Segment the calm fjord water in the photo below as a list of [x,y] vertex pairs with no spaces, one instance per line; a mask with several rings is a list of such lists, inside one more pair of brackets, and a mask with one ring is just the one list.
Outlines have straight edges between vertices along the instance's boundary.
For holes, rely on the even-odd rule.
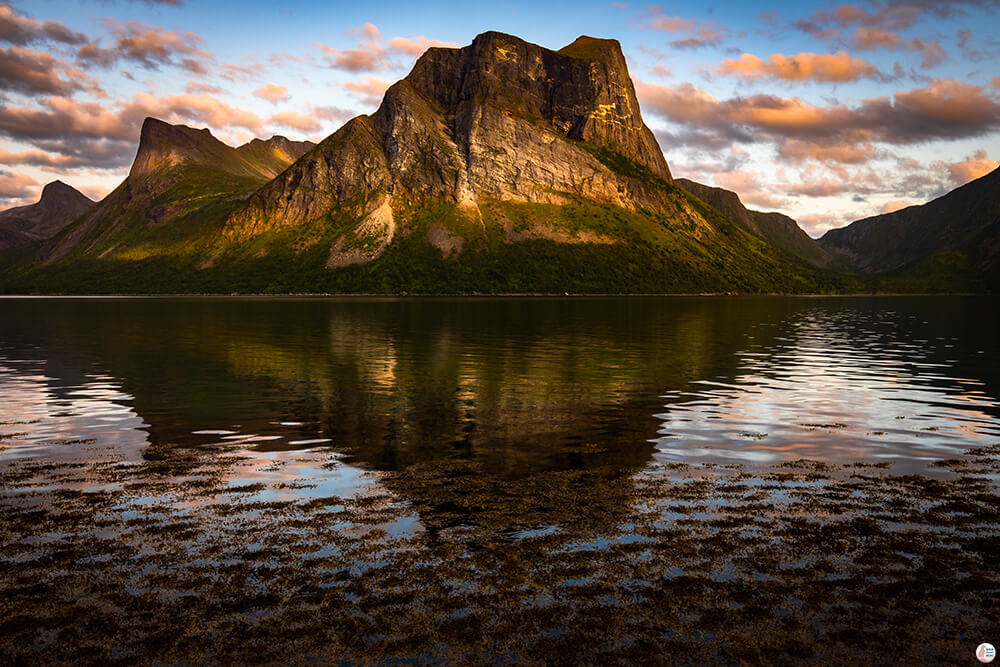
[[581,299],[6,299],[0,302],[0,458],[78,456],[81,450],[109,449],[132,459],[148,448],[242,443],[260,453],[319,449],[345,453],[345,461],[363,470],[395,470],[423,460],[476,460],[502,476],[549,469],[627,465],[637,470],[667,461],[775,464],[802,457],[831,463],[892,461],[897,472],[927,472],[927,462],[948,458],[1000,436],[1000,320],[994,299],[967,297],[803,298],[790,297]]

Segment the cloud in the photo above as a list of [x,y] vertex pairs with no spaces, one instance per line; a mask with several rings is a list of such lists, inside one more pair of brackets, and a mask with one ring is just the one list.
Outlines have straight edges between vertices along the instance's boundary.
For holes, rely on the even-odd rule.
[[672,86],[636,81],[637,93],[645,109],[675,123],[690,126],[732,141],[800,139],[827,146],[879,142],[894,144],[911,144],[941,139],[979,136],[1000,127],[1000,104],[981,87],[950,79],[933,79],[928,87],[897,93],[892,97],[869,98],[854,106],[833,103],[827,106],[816,106],[797,98],[786,98],[770,95],[758,95],[722,100],[688,83]]
[[927,68],[935,66],[945,60],[947,56],[943,48],[938,41],[932,41],[915,38],[908,40],[898,33],[886,31],[882,29],[862,26],[856,29],[847,40],[849,45],[855,50],[870,51],[881,49],[892,51],[908,51],[920,54],[922,67]]
[[120,142],[105,141],[101,147],[99,142],[90,142],[86,151],[78,147],[71,147],[64,143],[48,145],[55,150],[12,152],[0,148],[0,164],[35,166],[48,170],[84,169],[116,169],[129,165],[135,146],[122,146]]
[[930,13],[943,12],[943,4],[931,8],[931,3],[907,3],[883,5],[873,12],[861,7],[850,5],[841,5],[830,11],[817,11],[809,18],[794,22],[794,27],[822,40],[837,41],[855,50],[871,50],[908,51],[919,54],[923,68],[933,67],[944,61],[947,56],[939,41],[916,38],[906,39],[896,31],[911,27]]
[[669,45],[675,49],[692,50],[709,46],[716,46],[722,43],[731,33],[729,29],[714,21],[698,21],[688,18],[664,15],[662,7],[654,6],[648,8],[649,17],[644,23],[640,24],[640,28],[653,31],[660,31],[672,33],[692,33],[687,37],[670,41]]
[[271,83],[267,83],[257,88],[253,94],[258,97],[269,101],[273,104],[289,100],[291,97],[288,91],[287,87]]
[[72,45],[79,45],[87,42],[87,35],[70,30],[65,24],[55,21],[39,21],[19,13],[9,4],[3,2],[0,6],[0,40],[23,46],[36,42],[56,42]]
[[385,50],[373,42],[355,49],[337,50],[320,43],[320,48],[327,54],[326,59],[331,68],[344,70],[352,72],[370,71],[390,67],[384,60]]
[[262,135],[264,123],[261,118],[252,112],[238,109],[209,95],[186,94],[157,97],[142,92],[126,102],[119,103],[118,111],[110,110],[97,103],[78,101],[63,97],[47,98],[41,101],[41,109],[18,107],[0,107],[0,133],[13,139],[28,141],[38,145],[40,141],[56,139],[76,141],[83,138],[120,140],[135,143],[143,119],[149,115],[173,123],[199,123],[219,129],[239,126]]
[[816,37],[827,38],[840,33],[834,28],[846,28],[854,26],[864,26],[889,30],[898,30],[912,27],[925,12],[922,8],[905,5],[883,6],[873,13],[865,8],[853,5],[842,4],[829,11],[819,10],[808,18],[796,21],[792,26]]
[[823,82],[843,82],[856,81],[862,78],[879,79],[885,78],[873,65],[844,51],[833,54],[799,53],[794,55],[772,54],[766,61],[752,54],[744,53],[738,58],[726,59],[717,69],[718,73],[724,75],[738,75],[748,79],[768,78],[796,82],[809,80]]
[[316,118],[308,116],[292,111],[277,112],[269,118],[270,122],[301,131],[307,133],[314,133],[322,130],[322,124]]
[[414,56],[422,55],[429,48],[435,47],[452,48],[458,48],[457,44],[430,39],[421,36],[413,38],[406,38],[398,37],[390,39],[388,43],[390,48],[396,51]]
[[251,111],[235,107],[211,95],[191,93],[158,97],[142,93],[117,103],[114,108],[107,108],[96,102],[86,102],[64,97],[44,98],[31,107],[0,106],[0,134],[14,140],[31,144],[36,150],[1,153],[0,163],[29,165],[54,169],[117,169],[131,164],[143,119],[152,116],[170,123],[212,128],[218,134],[232,137],[245,131],[255,137],[269,136],[268,125],[278,125],[310,133],[323,131],[323,121],[340,122],[356,114],[336,107],[308,107],[306,113],[283,111],[264,118]]
[[978,150],[972,155],[967,157],[963,160],[951,163],[940,161],[934,163],[935,167],[942,168],[947,171],[950,182],[955,188],[988,174],[1000,166],[1000,162],[988,158],[985,150]]
[[315,106],[310,109],[314,115],[323,119],[338,122],[342,122],[359,114],[353,111],[333,106]]
[[718,186],[736,192],[745,205],[772,210],[786,206],[788,202],[763,188],[759,183],[755,172],[740,170],[728,172],[714,173],[713,179]]
[[391,84],[391,82],[371,76],[365,76],[361,80],[344,82],[343,87],[348,90],[359,94],[363,102],[369,105],[379,105],[386,90]]
[[218,94],[223,92],[223,88],[202,82],[194,81],[188,81],[185,87],[185,91],[189,93],[199,94],[203,93],[208,94]]
[[[105,18],[100,22],[114,35],[114,44],[107,48],[102,47],[99,40],[90,42],[79,49],[77,56],[82,64],[109,67],[121,60],[137,63],[145,68],[154,70],[163,65],[179,66],[195,74],[208,73],[202,61],[213,61],[215,56],[199,47],[204,41],[199,35],[190,32],[180,33],[169,31],[161,27],[133,21],[122,23],[110,18]],[[188,56],[178,61],[174,56]]]
[[381,40],[381,35],[380,30],[373,24],[369,22],[365,22],[362,27],[350,29],[349,32],[353,34],[359,35],[369,40]]
[[134,156],[136,147],[134,140],[103,138],[75,135],[66,137],[51,139],[40,139],[31,142],[40,150],[18,152],[0,151],[0,163],[11,165],[25,165],[36,166],[46,170],[87,169],[114,170],[129,166]]
[[842,227],[854,220],[863,217],[858,215],[834,215],[827,213],[822,213],[818,214],[808,214],[799,216],[796,221],[801,228],[814,238],[817,238],[828,230]]
[[[95,92],[103,93],[95,80],[74,68],[70,68],[61,60],[46,52],[15,46],[0,49],[0,85],[4,90],[21,92],[30,95],[40,94],[63,95],[71,95],[78,90],[89,89]],[[60,78],[59,70],[70,75],[68,79]]]
[[778,153],[783,160],[794,161],[814,160],[820,162],[834,162],[846,164],[863,164],[880,156],[872,143],[846,144],[821,144],[806,140],[798,139],[785,139],[779,144]]
[[641,27],[648,30],[655,30],[671,32],[680,32],[692,29],[695,25],[695,20],[676,16],[664,16],[660,14],[661,8],[657,7],[651,7],[649,11],[654,15],[641,25]]
[[905,200],[890,200],[881,207],[879,213],[884,214],[894,212],[913,205],[913,203]]
[[265,67],[262,63],[251,63],[242,64],[232,63],[223,63],[221,67],[221,77],[230,81],[242,81],[256,77],[264,71]]
[[38,182],[27,174],[11,173],[0,171],[0,198],[7,199],[20,199],[33,196],[37,191]]
[[364,38],[354,49],[336,49],[321,43],[317,46],[325,53],[324,59],[331,68],[353,72],[374,71],[380,69],[392,69],[396,66],[386,58],[389,54],[387,49],[380,44],[381,34],[378,28],[369,22],[358,28],[350,29],[350,33],[358,35]]
[[671,78],[673,74],[672,69],[658,64],[653,67],[649,70],[651,74],[664,78]]

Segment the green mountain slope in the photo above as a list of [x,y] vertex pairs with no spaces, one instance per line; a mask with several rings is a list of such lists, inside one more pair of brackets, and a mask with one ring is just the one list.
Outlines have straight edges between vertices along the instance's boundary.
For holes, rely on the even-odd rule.
[[676,184],[703,200],[728,218],[741,224],[756,235],[772,244],[817,267],[836,267],[840,264],[835,257],[821,247],[799,227],[795,220],[777,212],[762,212],[750,210],[745,207],[736,193],[720,188],[705,185],[686,179],[676,179]]

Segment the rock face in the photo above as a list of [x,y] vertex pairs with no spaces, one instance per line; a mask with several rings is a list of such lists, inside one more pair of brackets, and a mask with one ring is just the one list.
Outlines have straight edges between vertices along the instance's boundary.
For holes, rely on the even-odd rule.
[[[389,88],[376,114],[355,118],[258,193],[228,220],[226,232],[230,239],[243,240],[279,227],[302,224],[350,210],[357,220],[370,221],[373,211],[383,221],[389,212],[437,201],[451,202],[474,219],[481,219],[480,204],[487,199],[521,202],[562,203],[570,195],[633,210],[641,206],[661,206],[666,198],[660,184],[672,182],[670,171],[651,131],[644,125],[620,45],[616,41],[582,37],[558,52],[495,31],[478,35],[471,45],[460,49],[430,48],[418,61],[409,75]],[[378,225],[380,230],[392,230],[393,225]],[[384,235],[374,243],[384,246]]]
[[137,154],[126,180],[92,209],[86,217],[54,241],[53,245],[45,250],[41,259],[45,263],[54,262],[72,251],[88,253],[100,248],[124,230],[140,226],[156,226],[175,220],[212,199],[243,199],[283,170],[315,145],[310,142],[293,142],[279,135],[266,141],[256,140],[237,148],[230,147],[214,137],[209,130],[169,124],[155,118],[146,118],[142,126]]
[[93,207],[94,202],[71,186],[57,180],[46,185],[43,189],[39,201],[34,204],[9,209],[0,213],[0,250],[25,245],[51,237]]
[[857,271],[867,274],[879,274],[897,270],[915,262],[943,253],[959,253],[972,271],[1000,277],[1000,168],[926,204],[856,221],[843,228],[830,230],[819,239],[819,244],[829,252],[845,259]]
[[774,245],[818,267],[828,267],[836,262],[836,258],[821,247],[799,227],[795,220],[782,214],[774,212],[761,212],[747,209],[735,192],[702,184],[686,179],[677,179],[675,183],[715,208],[728,218],[742,224],[756,235]]

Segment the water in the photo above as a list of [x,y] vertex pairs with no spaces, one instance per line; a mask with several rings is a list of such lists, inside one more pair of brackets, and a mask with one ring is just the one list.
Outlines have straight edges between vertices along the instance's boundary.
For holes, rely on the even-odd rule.
[[1000,354],[997,300],[983,297],[653,297],[536,299],[0,298],[0,619],[0,659],[70,661],[83,652],[97,660],[239,661],[440,660],[516,662],[578,654],[583,662],[648,661],[650,646],[671,646],[673,659],[697,663],[800,657],[824,662],[875,661],[890,644],[893,656],[954,662],[956,647],[1000,623],[988,601],[999,577],[995,544],[1000,543]]
[[147,447],[204,446],[227,441],[269,453],[320,448],[343,452],[361,469],[396,470],[421,460],[479,460],[497,474],[519,474],[537,469],[624,464],[639,469],[655,461],[779,463],[804,457],[834,463],[891,459],[899,472],[924,472],[927,462],[950,458],[1000,435],[998,317],[994,299],[943,297],[841,298],[686,298],[423,300],[363,299],[8,299],[0,302],[0,458],[77,456],[81,450],[106,448],[135,460]]

